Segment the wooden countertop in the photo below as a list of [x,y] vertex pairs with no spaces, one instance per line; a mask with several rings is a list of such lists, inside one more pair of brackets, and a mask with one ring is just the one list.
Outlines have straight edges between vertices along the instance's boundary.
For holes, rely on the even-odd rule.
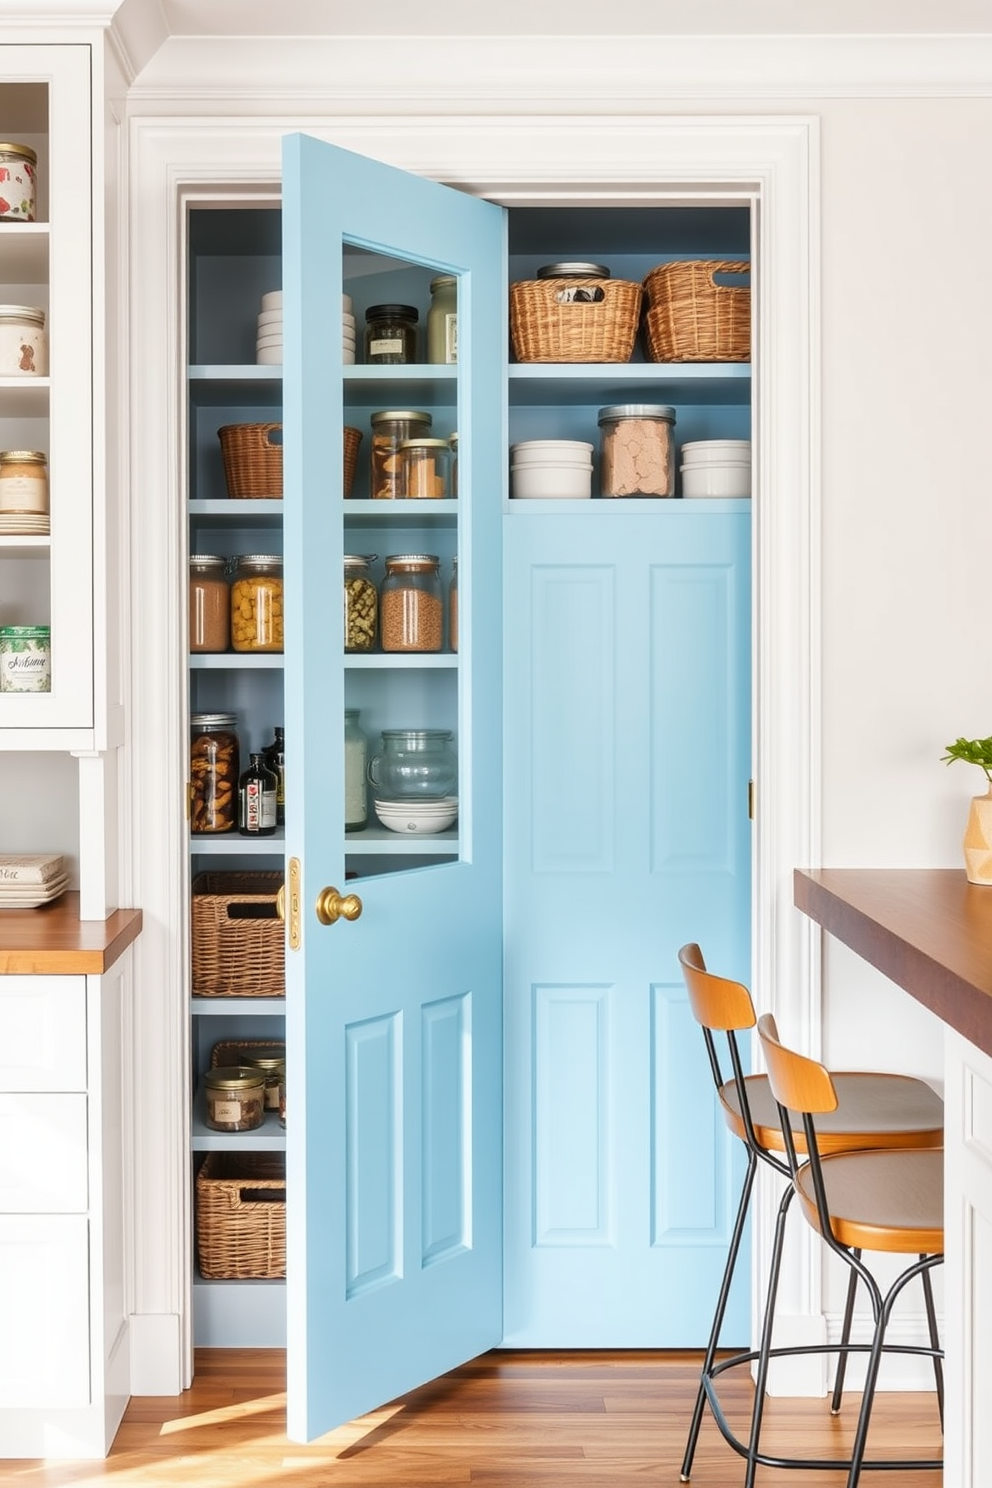
[[794,875],[794,902],[799,908],[987,1054],[992,1055],[992,888],[970,884],[963,869],[921,870],[796,869]]
[[118,909],[105,921],[79,920],[79,892],[68,892],[51,904],[28,910],[10,908],[0,909],[0,974],[99,974],[107,970],[136,938],[141,929],[142,913],[139,909]]

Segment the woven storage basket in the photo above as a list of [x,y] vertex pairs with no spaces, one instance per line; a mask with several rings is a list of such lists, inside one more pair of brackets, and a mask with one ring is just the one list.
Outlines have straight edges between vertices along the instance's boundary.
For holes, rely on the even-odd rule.
[[746,261],[695,261],[664,263],[649,272],[644,281],[647,303],[644,327],[645,349],[648,359],[655,362],[686,361],[746,361],[750,359],[750,287],[715,283],[715,274],[750,275],[750,264]]
[[243,1055],[251,1056],[256,1050],[280,1048],[285,1052],[285,1045],[283,1041],[276,1039],[268,1040],[221,1040],[212,1046],[210,1063],[212,1068],[240,1066]]
[[195,996],[242,997],[282,996],[285,992],[285,938],[283,922],[276,917],[276,898],[284,880],[280,872],[210,872],[197,875],[192,884],[191,931],[192,991]]
[[343,490],[345,498],[351,495],[356,470],[359,447],[363,437],[361,430],[350,426],[345,426],[343,431],[344,439],[344,469]]
[[248,423],[222,426],[218,430],[229,497],[240,499],[282,498],[283,489],[282,423]]
[[209,1152],[196,1176],[196,1226],[199,1267],[202,1277],[212,1279],[283,1277],[286,1273],[286,1198],[285,1155],[280,1152],[224,1152]]
[[[642,286],[629,281],[600,278],[548,278],[515,282],[510,287],[510,319],[513,350],[519,362],[629,362],[635,343],[642,300]],[[598,301],[560,300],[558,296],[574,289],[602,291],[604,297]]]

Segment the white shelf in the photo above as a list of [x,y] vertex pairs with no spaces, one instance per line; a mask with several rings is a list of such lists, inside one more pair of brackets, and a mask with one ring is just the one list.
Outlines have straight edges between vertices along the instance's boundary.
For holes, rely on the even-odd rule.
[[49,224],[41,222],[30,223],[4,222],[0,224],[0,284],[21,285],[47,285],[49,274]]
[[213,997],[193,996],[191,1000],[191,1011],[195,1016],[213,1017],[276,1016],[285,1014],[286,1004],[284,997]]
[[284,652],[272,653],[266,652],[254,653],[223,652],[225,653],[197,653],[189,657],[190,670],[282,670],[284,663]]

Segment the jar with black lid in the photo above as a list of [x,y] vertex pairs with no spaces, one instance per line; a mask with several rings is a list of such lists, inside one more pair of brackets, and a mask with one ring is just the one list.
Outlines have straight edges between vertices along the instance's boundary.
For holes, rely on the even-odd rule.
[[371,306],[366,312],[365,347],[365,359],[367,363],[381,365],[413,363],[417,361],[417,324],[419,317],[416,307],[403,304],[390,303]]
[[233,831],[237,827],[238,807],[237,790],[240,772],[238,735],[235,731],[236,716],[232,713],[194,713],[191,718],[190,779],[190,831],[195,834],[213,834]]

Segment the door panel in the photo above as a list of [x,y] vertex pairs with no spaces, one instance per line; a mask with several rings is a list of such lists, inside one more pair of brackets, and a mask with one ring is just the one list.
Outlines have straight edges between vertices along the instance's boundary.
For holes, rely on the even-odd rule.
[[[414,1387],[498,1342],[501,1334],[501,906],[499,478],[504,446],[504,219],[494,206],[302,136],[292,136],[284,152],[285,515],[287,772],[296,785],[287,802],[287,854],[302,864],[300,948],[287,951],[287,1060],[292,1095],[287,1144],[289,1431],[305,1440]],[[459,760],[459,823],[450,843],[419,845],[382,831],[345,837],[343,722],[346,703],[383,727],[452,727]],[[456,552],[459,572],[458,655],[343,657],[342,553],[426,550]],[[343,290],[359,289],[369,269],[386,282],[398,262],[405,282],[426,284],[432,271],[458,275],[459,363],[456,368],[342,366],[337,352]],[[343,500],[340,443],[343,423],[364,424],[367,451],[369,409],[421,409],[427,399],[438,427],[457,417],[461,490],[457,502]],[[321,925],[315,913],[316,896],[328,885],[344,892],[346,874],[363,904],[360,919]]]
[[[750,627],[749,510],[693,510],[676,502],[643,516],[608,509],[573,517],[509,513],[504,522],[505,612],[506,1205],[504,1342],[515,1347],[691,1347],[705,1342],[736,1204],[735,1147],[717,1116],[703,1041],[688,1008],[675,954],[683,942],[697,938],[714,966],[746,979],[749,962],[750,840],[747,805],[750,751]],[[742,1264],[728,1316],[727,1339],[748,1337],[747,1266]]]

